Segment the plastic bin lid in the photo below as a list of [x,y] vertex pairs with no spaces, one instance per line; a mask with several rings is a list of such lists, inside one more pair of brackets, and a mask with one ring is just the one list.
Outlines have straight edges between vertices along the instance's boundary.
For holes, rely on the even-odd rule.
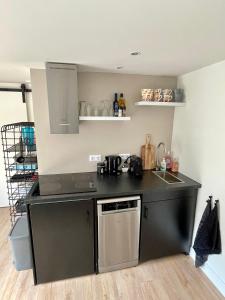
[[30,236],[29,235],[28,227],[27,216],[25,215],[19,218],[14,225],[9,235],[9,238],[12,239],[18,238]]

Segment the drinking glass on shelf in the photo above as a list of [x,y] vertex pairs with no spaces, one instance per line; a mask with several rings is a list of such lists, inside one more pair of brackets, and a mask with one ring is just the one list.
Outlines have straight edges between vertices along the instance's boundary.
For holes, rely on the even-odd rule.
[[106,115],[111,116],[113,116],[113,111],[114,113],[113,109],[113,105],[112,101],[108,100],[107,99],[106,103],[108,114]]
[[87,101],[80,101],[80,116],[86,116],[87,114]]
[[102,112],[102,116],[108,116],[109,112],[108,110],[107,103],[109,101],[105,100],[102,100],[101,103]]
[[93,115],[95,116],[99,116],[99,107],[96,105],[95,104],[93,111]]
[[91,104],[89,102],[87,105],[87,116],[91,116],[92,115],[92,111],[93,109]]

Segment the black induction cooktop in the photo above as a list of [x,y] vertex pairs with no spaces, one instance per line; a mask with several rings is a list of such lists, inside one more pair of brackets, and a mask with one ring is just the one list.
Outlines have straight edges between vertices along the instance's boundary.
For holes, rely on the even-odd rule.
[[85,173],[79,174],[74,173],[70,173],[69,174],[65,174],[43,175],[39,175],[39,179],[40,195],[52,195],[82,193],[93,192],[97,191],[92,177],[91,174]]

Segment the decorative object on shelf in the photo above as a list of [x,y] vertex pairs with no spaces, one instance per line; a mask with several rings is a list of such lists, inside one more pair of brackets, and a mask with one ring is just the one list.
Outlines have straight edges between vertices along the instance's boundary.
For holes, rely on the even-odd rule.
[[141,91],[142,97],[142,101],[149,102],[182,102],[184,97],[184,90],[182,89],[174,89],[176,90],[168,89],[163,89],[160,88],[156,89],[142,89]]
[[165,102],[169,102],[173,101],[173,90],[171,89],[163,89],[163,101]]
[[160,102],[163,101],[163,90],[161,89],[155,89],[154,92],[154,101]]
[[145,101],[154,101],[154,89],[143,89],[141,90],[142,96],[142,100]]
[[184,90],[182,89],[175,89],[174,92],[174,101],[177,102],[183,102],[184,96]]
[[19,123],[10,124],[2,126],[1,131],[1,135],[5,168],[6,175],[6,179],[10,209],[11,224],[14,225],[20,216],[26,214],[26,206],[23,200],[26,198],[34,183],[38,178],[37,167],[38,169],[37,160],[35,138],[34,126],[34,122],[21,122]]

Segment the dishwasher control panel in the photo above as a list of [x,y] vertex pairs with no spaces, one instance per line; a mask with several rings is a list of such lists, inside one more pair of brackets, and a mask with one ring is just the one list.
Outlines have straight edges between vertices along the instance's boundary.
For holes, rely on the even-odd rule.
[[102,211],[113,211],[126,209],[133,208],[137,207],[137,200],[130,200],[126,201],[123,201],[111,203],[102,204]]

